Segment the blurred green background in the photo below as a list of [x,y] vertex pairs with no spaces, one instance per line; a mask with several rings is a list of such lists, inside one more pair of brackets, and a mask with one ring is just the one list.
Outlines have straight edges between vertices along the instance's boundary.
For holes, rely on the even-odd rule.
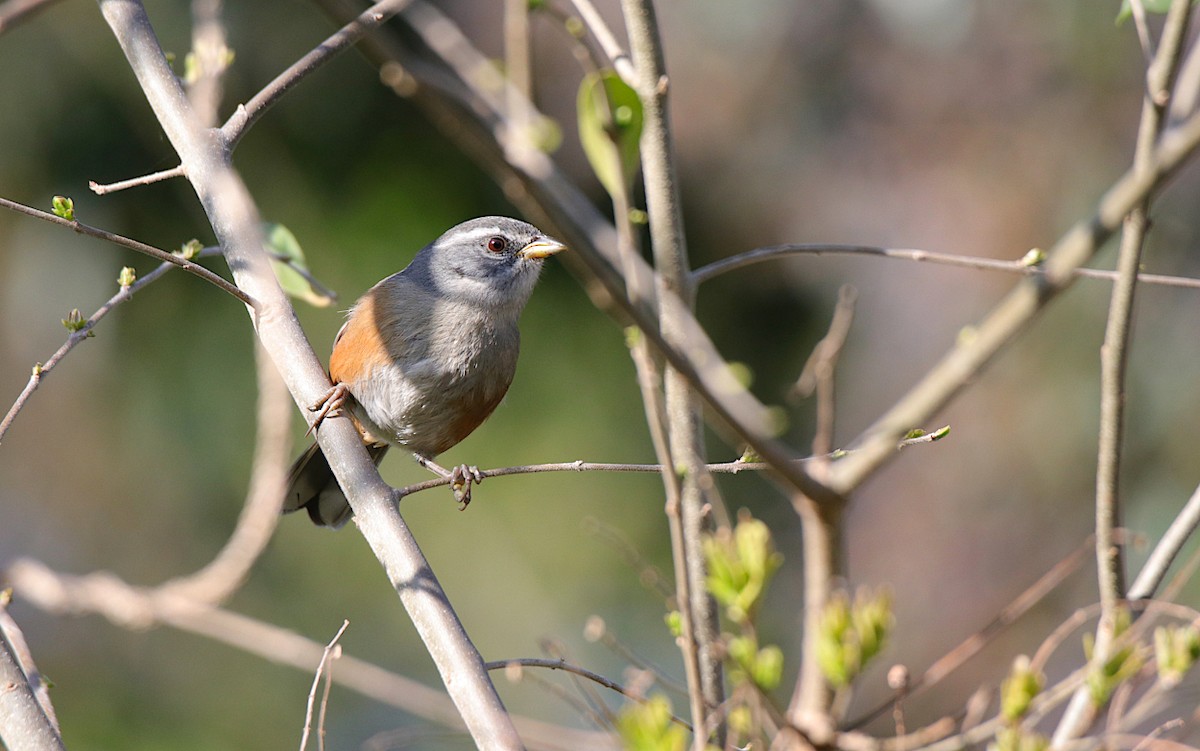
[[[729,3],[659,2],[671,79],[671,102],[690,247],[695,265],[770,243],[826,241],[886,245],[1011,259],[1052,243],[1130,162],[1144,67],[1132,26],[1113,26],[1117,3],[900,0]],[[203,565],[225,540],[240,509],[249,470],[255,396],[251,331],[242,305],[194,278],[174,272],[120,308],[43,383],[0,447],[0,564],[29,555],[67,572],[110,570],[136,584],[155,584]],[[1097,420],[1097,364],[1109,287],[1082,281],[927,429],[952,424],[950,439],[903,454],[856,496],[845,526],[849,582],[890,585],[898,616],[894,641],[863,682],[856,709],[880,699],[887,665],[905,663],[916,673],[983,623],[1089,534]],[[407,498],[402,510],[485,659],[540,655],[543,639],[560,641],[573,661],[620,680],[626,660],[582,637],[587,617],[599,614],[622,642],[681,678],[678,654],[663,624],[664,603],[596,526],[615,532],[670,577],[660,480],[652,475],[567,474],[513,477],[484,483],[466,514],[441,490]],[[234,159],[266,219],[286,224],[300,239],[315,275],[341,293],[340,309],[450,225],[479,214],[514,212],[495,185],[352,52],[318,71],[277,105],[243,140]],[[186,183],[177,180],[97,198],[86,182],[111,182],[177,164],[94,3],[66,0],[0,37],[0,196],[48,209],[53,194],[71,195],[80,220],[169,249],[213,237]],[[1012,277],[892,261],[820,257],[756,266],[713,281],[699,292],[699,316],[723,354],[750,367],[760,399],[789,408],[789,439],[803,451],[811,439],[811,405],[786,403],[785,394],[826,325],[839,284],[858,287],[858,314],[839,372],[839,445],[855,437],[1011,286]],[[291,747],[298,741],[311,676],[167,628],[129,633],[98,618],[53,618],[18,600],[13,608],[46,675],[71,748],[172,749]],[[563,266],[552,261],[523,319],[524,350],[516,382],[494,418],[443,459],[492,467],[548,461],[652,462],[634,375],[620,328],[593,307]],[[229,607],[325,642],[347,617],[346,652],[437,686],[437,675],[373,558],[353,528],[333,535],[291,516]],[[1146,287],[1140,293],[1131,368],[1125,478],[1129,526],[1155,540],[1200,479],[1196,450],[1199,301],[1195,292]],[[87,316],[115,291],[119,267],[154,268],[135,254],[11,213],[0,213],[0,400],[6,407],[66,335],[59,321],[76,307]],[[335,28],[304,0],[226,2],[229,42],[235,52],[222,117]],[[770,524],[786,560],[764,613],[763,638],[786,648],[789,691],[800,637],[800,533],[792,509],[760,476],[720,479],[730,509],[746,507]],[[959,703],[981,682],[998,681],[1013,654],[1032,651],[1055,624],[1096,596],[1088,566],[964,670],[908,705],[910,728]],[[540,15],[534,22],[538,99],[566,135],[556,160],[604,205],[574,138],[574,91],[581,73],[564,32]],[[1197,276],[1196,170],[1190,169],[1160,201],[1145,267],[1156,272]],[[330,705],[330,748],[353,748],[391,729],[425,724],[337,687]],[[500,55],[500,4],[457,0],[441,4],[488,56]],[[536,685],[499,683],[511,710],[585,728],[577,710]],[[147,2],[164,48],[182,56],[191,43],[187,2]],[[320,357],[342,321],[336,309],[298,311]],[[393,485],[424,480],[423,470],[396,454],[382,468]],[[467,748],[461,735],[413,740],[408,748]],[[1081,659],[1075,642],[1064,648],[1063,669]],[[714,439],[715,461],[738,454]],[[599,7],[619,30],[615,2]]]

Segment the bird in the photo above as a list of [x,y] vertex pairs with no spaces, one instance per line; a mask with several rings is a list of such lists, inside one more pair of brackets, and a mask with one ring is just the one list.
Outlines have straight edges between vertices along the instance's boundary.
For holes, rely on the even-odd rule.
[[[449,471],[434,463],[434,458],[462,441],[490,416],[506,394],[516,371],[520,341],[518,320],[531,295],[545,259],[566,249],[566,245],[527,223],[510,217],[486,216],[457,224],[417,253],[407,267],[377,283],[353,305],[335,338],[329,362],[330,390],[309,409],[317,413],[312,430],[330,416],[349,415],[377,466],[391,445],[410,450],[418,462],[450,480],[463,509],[470,501],[471,482],[483,479],[476,468],[463,465]],[[316,525],[336,528],[344,525],[353,513],[318,444],[314,443],[292,465],[283,507],[285,513],[304,508]]]

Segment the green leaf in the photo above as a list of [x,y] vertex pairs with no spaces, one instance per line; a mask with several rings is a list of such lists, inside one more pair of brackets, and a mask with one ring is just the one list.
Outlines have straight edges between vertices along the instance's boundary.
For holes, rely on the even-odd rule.
[[310,278],[305,276],[308,271],[303,250],[293,233],[283,224],[266,224],[264,228],[268,251],[272,257],[272,266],[280,285],[289,296],[302,300],[316,307],[329,307],[336,298],[326,290],[316,288]]
[[638,95],[615,71],[607,69],[587,74],[580,85],[577,97],[577,115],[581,143],[593,170],[609,194],[616,195],[620,192],[628,192],[639,163],[639,145],[643,122],[643,107]]

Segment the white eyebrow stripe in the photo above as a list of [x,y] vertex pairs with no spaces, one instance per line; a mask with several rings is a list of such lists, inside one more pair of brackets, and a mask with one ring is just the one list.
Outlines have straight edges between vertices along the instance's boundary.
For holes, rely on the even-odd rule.
[[475,227],[468,232],[460,234],[456,233],[454,237],[456,241],[465,242],[479,240],[505,234],[499,226]]

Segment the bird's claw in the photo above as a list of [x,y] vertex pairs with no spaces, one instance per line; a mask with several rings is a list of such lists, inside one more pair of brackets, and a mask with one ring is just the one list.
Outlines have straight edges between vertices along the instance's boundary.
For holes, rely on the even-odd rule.
[[318,412],[305,435],[315,432],[326,418],[339,416],[346,400],[350,395],[349,389],[345,383],[339,382],[330,388],[319,400],[308,407],[309,412]]
[[483,475],[477,466],[470,466],[463,464],[454,468],[450,474],[451,488],[456,500],[460,504],[459,510],[465,510],[470,503],[472,485],[482,483]]

